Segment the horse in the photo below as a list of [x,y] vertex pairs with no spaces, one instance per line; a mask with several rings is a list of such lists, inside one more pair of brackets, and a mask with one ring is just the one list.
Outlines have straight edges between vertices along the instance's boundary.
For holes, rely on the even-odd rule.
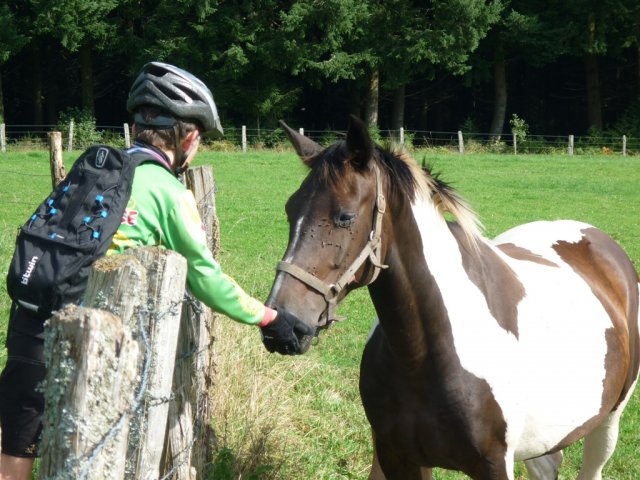
[[[375,145],[364,123],[352,115],[345,138],[325,148],[282,123],[290,142],[309,170],[300,187],[290,196],[285,208],[290,228],[288,246],[278,267],[266,305],[289,312],[318,330],[336,321],[335,308],[350,291],[367,285],[378,319],[362,354],[359,388],[364,411],[372,429],[374,455],[369,479],[429,480],[435,467],[460,471],[476,480],[514,479],[514,462],[524,460],[530,479],[556,479],[565,447],[584,438],[580,480],[598,480],[617,443],[619,420],[637,382],[640,360],[638,272],[617,242],[593,226],[573,220],[539,221],[518,226],[491,240],[484,237],[480,221],[458,192],[426,168],[420,167],[405,150]],[[303,337],[299,353],[307,352],[312,339]]]

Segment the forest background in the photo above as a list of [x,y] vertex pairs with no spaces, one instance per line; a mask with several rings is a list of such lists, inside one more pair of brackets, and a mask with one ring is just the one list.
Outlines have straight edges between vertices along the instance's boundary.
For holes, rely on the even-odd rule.
[[279,118],[310,129],[344,129],[349,112],[358,115],[374,128],[396,130],[402,127],[418,130],[502,133],[510,130],[509,121],[515,113],[535,133],[613,134],[640,137],[640,2],[636,0],[447,0],[440,1],[392,0],[4,0],[0,5],[0,120],[10,125],[55,125],[62,116],[89,115],[100,125],[121,124],[129,119],[124,107],[130,83],[142,64],[155,59],[177,64],[201,77],[211,87],[224,125],[274,128]]

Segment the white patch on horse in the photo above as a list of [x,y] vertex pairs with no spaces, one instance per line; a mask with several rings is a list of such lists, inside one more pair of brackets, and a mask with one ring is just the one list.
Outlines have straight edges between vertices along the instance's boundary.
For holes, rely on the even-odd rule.
[[439,288],[450,320],[455,349],[463,368],[478,377],[487,381],[507,423],[507,444],[517,461],[545,453],[569,434],[599,412],[605,373],[606,340],[605,332],[612,324],[603,307],[587,285],[551,248],[558,241],[577,243],[582,237],[580,230],[589,226],[576,222],[537,222],[514,229],[499,237],[499,241],[523,247],[557,264],[560,268],[511,258],[492,247],[511,267],[525,288],[525,296],[518,306],[518,338],[500,326],[490,311],[483,293],[469,278],[463,266],[462,256],[457,243],[440,215],[428,199],[413,205],[413,212],[421,234],[425,260]]

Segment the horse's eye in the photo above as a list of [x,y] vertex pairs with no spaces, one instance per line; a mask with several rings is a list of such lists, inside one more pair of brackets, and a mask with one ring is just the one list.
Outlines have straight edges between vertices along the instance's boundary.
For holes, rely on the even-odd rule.
[[334,222],[336,226],[341,227],[346,227],[350,226],[354,222],[357,215],[356,213],[348,212],[343,212],[338,214],[334,218]]

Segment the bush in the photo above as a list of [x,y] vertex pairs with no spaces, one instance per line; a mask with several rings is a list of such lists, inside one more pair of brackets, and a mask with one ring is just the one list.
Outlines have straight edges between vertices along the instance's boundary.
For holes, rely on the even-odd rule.
[[620,136],[625,135],[628,137],[640,138],[640,101],[637,101],[629,107],[625,113],[621,116],[607,133],[612,136]]
[[64,136],[68,137],[69,127],[72,119],[74,123],[73,138],[73,149],[83,149],[102,141],[102,133],[96,130],[96,123],[95,118],[90,111],[75,107],[71,107],[60,113],[58,122],[56,129],[62,132]]
[[525,142],[527,137],[529,128],[525,120],[518,117],[518,115],[514,113],[511,118],[509,122],[512,128],[512,132],[515,136],[519,145]]

